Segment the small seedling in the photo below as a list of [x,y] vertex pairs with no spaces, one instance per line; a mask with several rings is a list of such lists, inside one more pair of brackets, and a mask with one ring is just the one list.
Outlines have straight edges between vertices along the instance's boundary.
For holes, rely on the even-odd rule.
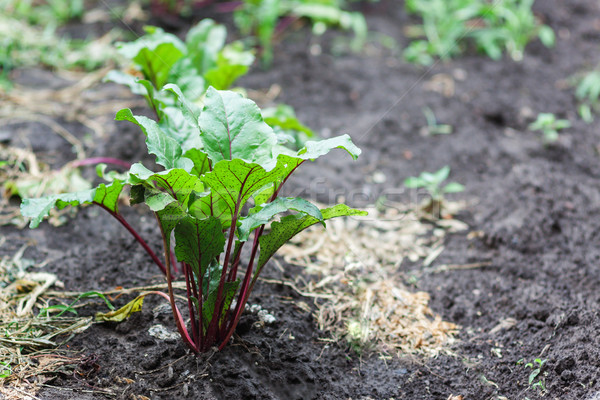
[[[542,368],[544,364],[545,364],[547,360],[543,360],[539,358],[535,358],[534,362],[530,362],[523,365],[526,367],[532,369],[528,379],[528,384],[533,388],[543,391],[545,390],[545,382],[543,378],[538,379],[541,373]],[[517,363],[517,365],[521,365],[525,362],[521,358]]]
[[427,122],[427,127],[424,128],[424,132],[429,135],[442,135],[451,134],[453,130],[452,126],[447,124],[439,124],[435,115],[433,111],[428,107],[424,107],[422,110]]
[[555,115],[551,113],[540,113],[535,121],[528,126],[529,129],[533,131],[541,131],[543,134],[543,140],[545,144],[549,144],[554,143],[558,140],[559,136],[559,131],[571,127],[569,120],[563,119],[557,119]]
[[463,185],[456,182],[451,182],[443,186],[441,185],[448,177],[450,173],[450,166],[446,166],[435,172],[423,172],[417,177],[409,177],[404,182],[405,187],[410,188],[424,188],[434,202],[442,203],[444,199],[445,194],[462,192],[465,189]]
[[[141,295],[124,307],[111,313],[97,315],[98,320],[119,321],[141,308],[143,296],[156,293],[169,301],[178,331],[186,345],[195,353],[205,352],[215,346],[221,349],[228,343],[236,328],[248,299],[262,269],[279,248],[302,230],[335,217],[367,214],[341,204],[321,210],[305,199],[280,196],[280,191],[291,175],[306,161],[313,160],[337,148],[343,149],[355,159],[361,152],[346,135],[315,142],[309,140],[300,151],[292,151],[277,144],[277,136],[265,122],[256,104],[237,93],[209,88],[206,93],[202,111],[189,107],[190,102],[176,85],[166,85],[165,89],[176,93],[180,113],[194,129],[195,133],[184,141],[173,131],[163,130],[157,122],[144,116],[136,116],[128,109],[119,110],[115,119],[135,123],[145,133],[148,153],[156,156],[156,163],[164,168],[156,173],[138,162],[132,165],[126,177],[106,176],[110,181],[90,190],[22,200],[21,213],[31,219],[30,228],[36,228],[52,208],[93,204],[102,208],[124,225],[145,249],[166,276],[168,292],[150,292]],[[155,215],[163,245],[164,263],[119,212],[119,198],[125,186],[130,186],[130,205],[145,204]],[[174,287],[175,261],[179,262],[186,284],[187,318],[183,317],[175,300]],[[242,249],[250,242],[249,254],[242,256]]]

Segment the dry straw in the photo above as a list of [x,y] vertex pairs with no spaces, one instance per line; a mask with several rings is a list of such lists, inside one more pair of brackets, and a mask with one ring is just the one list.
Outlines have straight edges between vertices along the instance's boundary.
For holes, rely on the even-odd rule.
[[452,344],[459,327],[436,316],[428,306],[430,298],[428,293],[408,290],[405,286],[399,268],[404,260],[428,266],[441,254],[445,235],[449,232],[466,229],[466,225],[459,221],[450,219],[438,221],[425,219],[410,209],[397,204],[382,211],[375,208],[369,210],[369,217],[338,219],[328,222],[327,230],[311,229],[300,234],[280,251],[286,262],[303,266],[311,278],[308,282],[300,279],[292,284],[301,291],[312,295],[317,306],[316,317],[320,329],[331,332],[336,339],[344,337],[353,345],[362,348],[369,346],[385,353],[418,353],[434,356],[448,349]]

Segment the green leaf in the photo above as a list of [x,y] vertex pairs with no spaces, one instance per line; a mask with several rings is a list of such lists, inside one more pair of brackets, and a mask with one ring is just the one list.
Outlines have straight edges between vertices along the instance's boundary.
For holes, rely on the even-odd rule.
[[544,25],[539,28],[538,36],[541,42],[547,47],[553,47],[555,43],[555,35],[553,29],[546,25]]
[[224,26],[216,23],[211,19],[204,19],[189,30],[186,39],[187,54],[188,54],[192,64],[196,69],[198,74],[203,76],[206,72],[215,66],[218,54],[225,45],[227,32]]
[[210,217],[206,219],[200,220],[188,216],[180,220],[175,229],[175,238],[176,240],[175,251],[178,261],[187,263],[191,266],[196,277],[204,276],[207,267],[223,252],[225,244],[225,239],[220,221],[216,218]]
[[[203,326],[206,330],[215,312],[217,312],[216,308],[216,299],[218,292],[218,287],[214,284],[214,289],[211,290],[205,302],[203,303],[202,312]],[[221,310],[222,314],[219,324],[221,324],[225,315],[231,304],[239,285],[239,280],[232,282],[225,282],[223,288],[223,306]]]
[[192,127],[198,128],[198,135],[200,135],[200,131],[198,126],[199,118],[201,111],[199,106],[192,102],[182,93],[181,89],[177,85],[173,84],[166,84],[163,88],[163,90],[168,91],[174,94],[177,98],[181,105],[180,109],[184,117],[187,121]]
[[170,248],[171,238],[171,234],[173,230],[181,220],[187,216],[187,212],[179,203],[174,201],[166,206],[161,210],[157,211],[156,214],[161,225],[161,228],[163,232],[167,242],[167,248]]
[[167,81],[170,70],[177,61],[184,56],[186,49],[184,43],[174,35],[164,32],[162,29],[154,27],[146,27],[147,34],[133,42],[119,44],[119,52],[133,61],[143,73],[146,79],[150,80],[156,88],[161,88]]
[[409,177],[404,180],[404,186],[408,188],[419,188],[424,186],[425,182],[421,179],[418,177]]
[[[201,192],[205,189],[199,178],[183,169],[176,168],[155,173],[149,170],[139,162],[132,165],[129,172],[131,184],[144,184],[147,189],[145,195],[145,200],[149,207],[154,211],[158,211],[168,204],[175,200],[183,205],[187,204],[190,195],[194,192]],[[154,184],[164,190],[155,190]]]
[[138,125],[146,136],[146,142],[149,153],[156,155],[156,160],[157,164],[161,165],[167,169],[176,168],[182,168],[190,172],[194,164],[189,160],[182,156],[182,150],[180,144],[172,138],[168,137],[156,122],[144,116],[134,116],[130,109],[122,109],[116,115],[115,120],[119,121],[126,120]]
[[218,91],[210,86],[206,94],[204,109],[200,117],[200,126],[205,151],[214,164],[221,160],[242,159],[249,162],[266,163],[272,161],[273,153],[273,148],[276,144],[276,137],[272,129],[264,122],[259,108],[251,100],[243,98],[240,94],[228,91]]
[[248,216],[240,219],[240,224],[238,227],[238,237],[240,241],[244,241],[248,240],[249,234],[255,229],[262,225],[269,223],[275,215],[291,210],[295,210],[305,215],[311,216],[319,221],[323,222],[323,217],[320,210],[314,205],[305,199],[299,198],[284,198],[280,197],[269,203],[263,206],[258,206],[251,210]]
[[298,151],[297,156],[303,159],[308,160],[308,159],[313,160],[328,153],[333,149],[338,148],[342,149],[349,153],[355,161],[362,151],[353,143],[349,135],[345,134],[335,137],[318,141],[307,141],[304,148]]
[[448,178],[450,171],[450,167],[448,166],[444,166],[433,174],[434,179],[433,177],[432,183],[434,182],[439,184]]
[[239,41],[226,46],[218,53],[214,67],[205,71],[204,76],[208,84],[218,90],[225,90],[230,88],[238,78],[246,74],[254,61],[254,57],[251,52],[244,51],[243,46]]
[[211,168],[210,161],[207,154],[202,151],[198,149],[191,149],[186,152],[184,156],[189,159],[193,162],[194,166],[191,171],[191,173],[199,177],[210,171]]
[[[271,231],[267,234],[261,236],[259,240],[260,246],[260,254],[255,275],[257,276],[261,269],[279,248],[304,229],[319,222],[319,219],[309,215],[296,214],[284,217],[278,222],[276,221],[271,224]],[[324,221],[335,217],[346,216],[362,216],[367,215],[367,212],[351,208],[344,204],[340,204],[335,206],[321,210]]]
[[23,216],[31,218],[30,228],[37,228],[44,217],[48,216],[51,209],[56,208],[60,210],[68,206],[77,206],[94,202],[99,204],[114,212],[118,211],[117,205],[118,199],[123,187],[122,181],[114,181],[109,185],[101,184],[96,188],[78,192],[60,194],[52,195],[40,198],[29,198],[23,200],[20,209]]
[[246,162],[240,159],[222,160],[216,163],[212,171],[207,173],[201,178],[203,183],[210,188],[214,201],[223,200],[227,206],[228,212],[231,216],[235,216],[237,204],[237,213],[241,212],[243,206],[249,198],[268,184],[278,181],[281,177],[282,171],[278,168],[267,171],[258,164]]
[[456,193],[463,192],[466,188],[461,184],[454,182],[452,182],[448,184],[442,189],[443,194],[444,193]]

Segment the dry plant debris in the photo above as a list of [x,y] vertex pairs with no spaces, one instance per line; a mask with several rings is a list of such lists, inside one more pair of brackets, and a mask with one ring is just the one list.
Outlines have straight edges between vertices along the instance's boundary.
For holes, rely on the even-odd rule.
[[[46,164],[40,161],[36,155],[30,150],[14,147],[0,145],[0,178],[2,194],[0,198],[0,225],[12,224],[21,228],[25,226],[26,222],[19,211],[18,203],[10,201],[12,196],[35,198],[45,195],[85,190],[90,189],[92,185],[82,177],[78,169],[73,167],[68,164],[58,170],[53,170]],[[52,225],[57,226],[65,219],[60,217],[70,210],[62,210],[58,212],[53,212],[49,221]]]
[[51,378],[58,372],[73,373],[86,357],[81,355],[66,356],[64,351],[59,351],[55,349],[75,334],[83,331],[91,325],[92,317],[58,318],[38,317],[33,309],[46,307],[42,296],[57,280],[55,275],[43,272],[27,272],[28,268],[34,266],[33,262],[22,257],[27,244],[25,245],[11,257],[5,256],[0,259],[0,329],[2,333],[0,340],[0,396],[6,400],[30,398],[34,398],[39,386]]
[[459,327],[436,316],[428,306],[430,296],[424,292],[410,292],[402,283],[397,269],[404,259],[429,265],[443,250],[444,237],[447,232],[467,229],[467,225],[457,220],[447,219],[441,221],[423,220],[412,209],[399,205],[381,211],[376,208],[369,209],[369,217],[348,218],[329,221],[327,230],[310,229],[297,236],[293,243],[284,246],[280,251],[286,262],[304,267],[311,278],[308,282],[299,279],[291,284],[300,291],[313,297],[317,306],[316,317],[320,329],[328,331],[336,338],[345,338],[354,346],[362,347],[370,346],[386,353],[418,353],[434,356],[448,349]]

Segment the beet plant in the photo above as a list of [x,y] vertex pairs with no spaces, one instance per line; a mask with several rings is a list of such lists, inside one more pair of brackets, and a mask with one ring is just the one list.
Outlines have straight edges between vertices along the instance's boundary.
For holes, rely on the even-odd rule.
[[[32,218],[30,226],[35,229],[52,208],[95,203],[120,221],[142,244],[166,275],[168,293],[158,293],[169,300],[179,333],[189,348],[196,353],[205,352],[213,346],[224,347],[232,336],[259,275],[267,262],[284,243],[306,228],[334,217],[367,214],[342,204],[322,209],[301,198],[284,197],[280,195],[283,186],[300,165],[323,155],[336,148],[344,149],[354,160],[361,152],[346,135],[315,142],[309,141],[297,152],[278,145],[276,133],[264,121],[256,104],[236,93],[208,88],[202,111],[192,108],[177,87],[171,89],[180,95],[180,111],[196,129],[195,147],[183,146],[155,121],[144,116],[134,116],[129,109],[119,110],[115,119],[129,121],[139,126],[146,136],[147,151],[156,157],[156,163],[164,168],[153,172],[140,163],[133,164],[126,175],[111,175],[111,181],[85,191],[24,200],[21,207],[22,214]],[[119,199],[125,186],[130,186],[129,196],[130,204],[144,204],[154,213],[163,243],[163,262],[125,220],[118,210]],[[188,324],[180,311],[173,291],[174,269],[176,260],[180,264],[187,291]]]

